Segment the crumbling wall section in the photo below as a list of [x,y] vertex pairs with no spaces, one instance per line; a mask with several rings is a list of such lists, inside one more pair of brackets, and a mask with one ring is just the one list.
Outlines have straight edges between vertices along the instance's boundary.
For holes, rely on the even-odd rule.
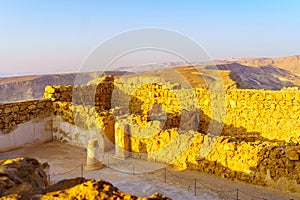
[[[257,140],[253,142],[247,141],[230,136],[210,137],[201,133],[192,131],[180,134],[176,128],[165,130],[160,129],[159,124],[154,123],[146,128],[131,125],[129,129],[129,151],[132,157],[148,160],[154,162],[160,162],[167,163],[182,169],[191,169],[220,176],[227,179],[243,181],[259,185],[268,186],[291,192],[300,192],[300,147],[282,142],[266,141]],[[123,123],[128,123],[128,120]],[[145,137],[147,135],[151,137]]]
[[110,99],[114,84],[111,76],[107,76],[96,83],[90,83],[86,85],[66,86],[46,86],[44,96],[53,102],[54,115],[53,116],[53,135],[54,139],[72,144],[78,146],[86,146],[89,139],[98,139],[100,146],[102,152],[113,147],[114,141],[114,119],[110,109],[111,105]]
[[[299,191],[300,177],[300,151],[298,147],[300,140],[300,92],[296,90],[269,91],[261,90],[228,89],[224,95],[224,107],[225,113],[223,121],[215,117],[213,110],[219,106],[222,101],[218,101],[219,95],[202,88],[186,89],[180,88],[180,85],[149,84],[139,85],[120,83],[112,81],[101,86],[93,87],[94,91],[99,91],[94,99],[94,103],[80,105],[68,100],[70,95],[55,95],[62,92],[54,87],[53,93],[46,90],[46,96],[50,97],[53,102],[55,117],[60,118],[54,128],[58,138],[65,134],[61,140],[68,137],[70,141],[77,138],[87,131],[96,135],[100,133],[91,131],[95,127],[108,130],[107,135],[108,140],[114,142],[114,122],[123,122],[130,125],[130,145],[129,149],[133,157],[170,163],[183,168],[189,168],[218,175],[227,178],[245,181],[256,184],[277,187],[284,185],[285,189],[291,191]],[[220,137],[212,137],[214,128],[208,129],[213,121],[215,126],[223,126]],[[78,136],[70,134],[70,124],[82,128]],[[204,158],[199,153],[209,145],[215,144]],[[182,150],[182,154],[174,156],[174,151]],[[167,146],[171,148],[164,151],[159,151]],[[82,97],[91,95],[89,93],[82,93]],[[63,89],[69,93],[75,89]]]

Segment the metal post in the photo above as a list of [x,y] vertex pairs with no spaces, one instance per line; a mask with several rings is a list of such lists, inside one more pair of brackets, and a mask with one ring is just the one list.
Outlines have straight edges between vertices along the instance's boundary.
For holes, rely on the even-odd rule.
[[81,176],[83,179],[83,166],[85,165],[81,164]]
[[197,181],[195,177],[194,188],[194,195],[196,196],[197,195],[196,192],[196,183],[197,185],[196,181]]
[[135,175],[135,164],[133,164],[133,175]]
[[238,192],[238,188],[237,190],[236,196],[236,200],[239,200]]
[[167,174],[166,170],[167,170],[165,166],[164,171],[164,180],[166,184],[166,181],[167,177],[165,176],[167,176],[166,172]]
[[107,154],[107,164],[109,167],[109,154]]
[[52,175],[48,174],[48,181],[49,185],[51,181],[51,176]]

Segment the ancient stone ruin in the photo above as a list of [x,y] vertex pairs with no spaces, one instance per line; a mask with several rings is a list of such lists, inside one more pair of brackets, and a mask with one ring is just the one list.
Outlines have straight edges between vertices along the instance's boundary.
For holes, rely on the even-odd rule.
[[[45,91],[45,98],[40,100],[20,102],[1,105],[0,112],[2,113],[0,123],[3,138],[7,135],[15,134],[13,138],[9,137],[5,138],[9,145],[4,145],[2,150],[11,149],[26,142],[17,140],[19,127],[34,120],[38,123],[29,129],[41,131],[43,126],[44,135],[31,135],[31,141],[42,142],[52,139],[80,146],[87,146],[89,140],[98,140],[99,152],[105,152],[115,148],[116,155],[125,159],[130,156],[136,158],[167,163],[182,168],[196,170],[217,175],[225,178],[278,188],[278,184],[285,191],[300,192],[300,132],[300,92],[296,90],[286,90],[276,91],[227,88],[226,90],[213,93],[205,88],[185,88],[175,83],[168,82],[143,84],[138,81],[122,81],[118,77],[108,76],[98,81],[92,82],[86,85],[66,86],[46,86]],[[47,121],[38,121],[45,118]]]

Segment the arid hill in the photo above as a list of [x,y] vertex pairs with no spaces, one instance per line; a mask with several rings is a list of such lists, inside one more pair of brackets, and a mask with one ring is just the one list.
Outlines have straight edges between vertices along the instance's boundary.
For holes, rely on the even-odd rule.
[[295,74],[300,74],[300,55],[296,55],[294,56],[283,57],[275,58],[258,58],[244,59],[237,62],[243,65],[255,67],[275,67],[287,70]]
[[[164,68],[160,64],[152,66],[148,66],[147,70],[143,68],[135,70],[136,75],[144,78],[156,76],[161,78],[164,80],[174,82],[185,82],[193,87],[206,87],[213,82],[220,81],[227,87],[234,85],[238,88],[249,89],[279,90],[284,87],[299,87],[300,85],[300,59],[300,55],[298,56],[294,56],[279,58],[256,58],[242,59],[234,61],[215,61],[214,63],[204,64],[194,64],[193,66],[189,66],[185,63],[175,63],[175,65],[170,64],[167,68],[165,63]],[[217,80],[215,79],[221,78],[221,80]],[[128,70],[132,70],[130,67]]]
[[109,71],[105,72],[99,72],[77,73],[55,74],[36,75],[8,77],[0,78],[0,103],[13,102],[22,100],[26,100],[42,98],[44,93],[44,90],[47,85],[73,85],[75,81],[78,83],[84,84],[91,80],[103,75],[120,75],[126,72],[122,71]]
[[[236,83],[238,88],[251,89],[260,89],[275,90],[279,90],[284,87],[291,87],[300,86],[300,77],[294,74],[287,70],[271,66],[263,66],[257,67],[247,66],[234,62],[226,62],[228,63],[216,64],[217,68],[221,71],[225,70],[230,72],[228,78],[229,78]],[[210,69],[210,65],[205,68]]]
[[275,67],[270,66],[254,67],[242,65],[238,63],[234,62],[219,63],[207,65],[195,66],[179,66],[155,70],[153,71],[145,72],[132,75],[130,76],[137,76],[142,77],[144,81],[147,80],[147,77],[155,77],[168,81],[181,84],[181,87],[187,88],[188,87],[208,87],[209,85],[219,83],[225,86],[226,88],[234,86],[238,88],[249,89],[258,89],[275,90],[279,90],[284,87],[291,87],[300,86],[300,76],[295,75],[287,70]]
[[[284,87],[300,87],[300,55],[287,57],[277,58],[257,58],[243,59],[235,61],[218,61],[213,64],[198,65],[192,66],[177,66],[181,63],[171,63],[166,67],[166,62],[163,68],[161,65],[144,67],[140,69],[136,69],[132,71],[132,67],[122,68],[123,71],[91,72],[85,73],[53,74],[10,77],[0,78],[0,103],[41,98],[43,97],[44,89],[46,85],[73,85],[74,82],[83,84],[96,79],[103,75],[130,76],[134,74],[144,79],[143,82],[151,77],[157,77],[165,81],[180,82],[182,87],[206,87],[210,84],[220,82],[228,88],[234,85],[238,88],[251,89],[256,89],[279,90]],[[181,64],[186,65],[186,63]]]

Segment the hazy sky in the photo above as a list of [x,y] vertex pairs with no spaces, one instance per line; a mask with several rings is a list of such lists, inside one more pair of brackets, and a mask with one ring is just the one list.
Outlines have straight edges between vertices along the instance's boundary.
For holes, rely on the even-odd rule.
[[0,0],[0,74],[7,73],[31,73],[76,71],[87,56],[98,44],[115,35],[128,30],[145,27],[157,27],[171,29],[187,35],[203,46],[212,59],[222,59],[232,57],[248,56],[265,57],[275,57],[300,54],[300,1],[277,0],[254,0],[244,1],[240,0],[232,1],[228,0],[182,1],[169,0],[161,1],[102,1],[40,0]]

